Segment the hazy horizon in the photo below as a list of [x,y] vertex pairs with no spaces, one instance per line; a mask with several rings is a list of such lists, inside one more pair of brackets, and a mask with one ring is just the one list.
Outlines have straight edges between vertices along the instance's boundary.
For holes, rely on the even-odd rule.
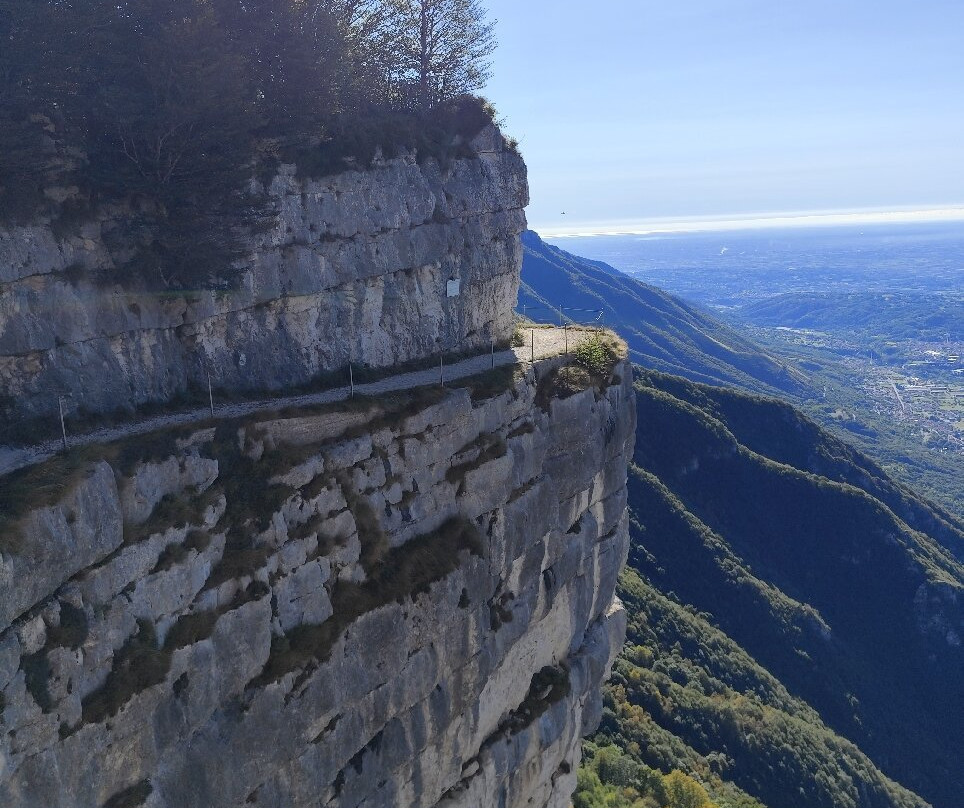
[[964,206],[899,210],[801,211],[722,217],[700,217],[673,219],[663,217],[639,220],[575,223],[560,226],[539,228],[530,222],[530,228],[546,239],[581,238],[595,236],[629,236],[686,233],[839,226],[964,222]]
[[530,170],[530,223],[540,232],[594,229],[662,219],[676,222],[697,219],[774,218],[791,211],[907,210],[964,206],[964,110],[959,101],[964,78],[964,4],[938,0],[909,4],[892,0],[775,4],[757,0],[682,0],[673,4],[612,0],[596,12],[573,0],[521,4],[507,0],[484,0],[497,24],[493,76],[484,92],[496,103],[508,134],[518,139]]

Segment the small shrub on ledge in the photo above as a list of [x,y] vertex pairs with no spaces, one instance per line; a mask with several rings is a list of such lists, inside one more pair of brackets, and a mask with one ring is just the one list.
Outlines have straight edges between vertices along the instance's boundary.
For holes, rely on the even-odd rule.
[[574,351],[574,362],[595,376],[608,376],[621,357],[621,352],[615,338],[599,333],[594,333],[581,341]]
[[593,387],[601,391],[603,387],[616,382],[612,374],[617,363],[626,356],[625,345],[614,335],[604,332],[597,332],[586,337],[574,350],[570,363],[551,372],[539,382],[536,401],[543,410],[547,410],[549,401],[553,398],[565,398]]

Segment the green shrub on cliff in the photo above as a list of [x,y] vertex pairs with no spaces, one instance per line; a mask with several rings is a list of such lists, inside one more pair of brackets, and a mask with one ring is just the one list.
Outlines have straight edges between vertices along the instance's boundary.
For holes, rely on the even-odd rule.
[[574,357],[575,363],[587,369],[590,373],[598,375],[605,375],[611,372],[612,367],[619,357],[619,350],[615,342],[600,333],[594,332],[579,342],[574,351]]
[[[713,801],[705,788],[696,779],[677,769],[664,774],[637,761],[614,746],[596,746],[591,743],[585,743],[586,762],[579,771],[577,789],[573,799],[574,808],[722,808],[719,804]],[[763,808],[757,802],[751,801],[758,808]],[[743,808],[751,808],[748,802]],[[727,801],[728,808],[733,804]]]

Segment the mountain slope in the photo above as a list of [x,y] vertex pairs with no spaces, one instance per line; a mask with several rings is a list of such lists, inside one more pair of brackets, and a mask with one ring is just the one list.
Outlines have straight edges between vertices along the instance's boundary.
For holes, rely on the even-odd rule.
[[925,532],[953,553],[958,560],[964,562],[964,523],[956,514],[920,497],[906,486],[894,481],[881,466],[842,440],[830,434],[788,403],[754,396],[723,388],[713,389],[708,396],[701,389],[682,380],[665,377],[660,382],[661,388],[683,401],[706,410],[723,419],[738,440],[748,448],[777,462],[804,469],[837,482],[860,487],[882,502],[911,527]]
[[[921,443],[919,434],[887,417],[879,417],[860,386],[854,384],[853,371],[817,356],[817,364],[798,362],[794,353],[781,353],[778,343],[767,348],[699,308],[661,290],[638,281],[604,263],[576,256],[542,241],[534,232],[523,233],[524,256],[519,304],[532,319],[558,322],[558,307],[579,307],[603,312],[603,322],[616,330],[628,342],[633,360],[643,366],[699,382],[785,398],[802,407],[826,427],[873,456],[892,475],[943,504],[943,508],[928,504],[931,510],[961,526],[960,517],[949,516],[947,507],[961,515],[964,498],[956,455],[934,451]],[[927,317],[912,318],[913,311],[902,312],[905,332],[916,321],[918,330],[932,328]],[[868,323],[868,328],[895,313],[896,300],[889,300]],[[842,315],[856,322],[869,315],[870,305],[854,306]],[[941,306],[938,320],[945,324],[952,309],[949,295]],[[565,311],[576,321],[596,316],[587,312]],[[964,548],[954,548],[959,558],[964,558]]]
[[[619,332],[629,345],[631,358],[641,365],[709,384],[731,385],[758,392],[802,394],[806,389],[806,380],[799,372],[768,354],[719,320],[656,288],[635,280],[604,263],[581,258],[544,242],[531,230],[522,235],[524,253],[519,303],[534,320],[558,321],[558,307],[603,310],[603,323]],[[569,312],[578,321],[583,313]]]
[[896,489],[873,465],[784,404],[643,371],[637,383],[637,448],[628,486],[633,547],[621,590],[630,614],[629,640],[608,692],[608,710],[597,743],[614,742],[641,763],[662,768],[683,766],[710,784],[721,776],[771,807],[800,805],[819,808],[933,805],[954,808],[964,785],[964,706],[962,632],[964,621],[964,567],[940,543],[964,540],[954,524],[930,521],[928,507],[903,490],[893,509],[883,502]]
[[[607,690],[603,725],[589,744],[575,804],[580,808],[647,808],[651,805],[795,808],[956,808],[964,783],[964,651],[964,526],[958,516],[917,496],[874,462],[784,402],[758,395],[777,395],[798,402],[812,396],[803,379],[713,317],[604,264],[570,255],[526,232],[521,304],[532,319],[555,320],[559,306],[602,310],[604,323],[620,331],[637,363],[637,447],[628,485],[632,549],[620,589],[629,613],[628,641]],[[668,779],[675,768],[695,790],[682,802],[668,792]]]

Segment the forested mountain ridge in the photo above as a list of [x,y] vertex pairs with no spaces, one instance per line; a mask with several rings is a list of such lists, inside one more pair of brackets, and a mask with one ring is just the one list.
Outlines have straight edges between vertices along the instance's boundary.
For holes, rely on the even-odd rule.
[[726,388],[715,388],[709,395],[699,387],[668,377],[661,378],[661,387],[681,400],[712,413],[723,420],[741,443],[751,450],[779,462],[837,482],[862,488],[888,507],[910,527],[925,532],[954,554],[959,561],[964,561],[964,522],[955,514],[918,496],[915,492],[895,481],[874,461],[822,428],[815,422],[786,402],[747,394]]
[[[961,529],[895,485],[870,462],[784,404],[643,370],[637,380],[637,446],[628,484],[632,548],[621,591],[630,615],[627,645],[608,689],[606,714],[595,744],[616,744],[620,765],[590,762],[583,777],[582,804],[596,808],[605,793],[621,795],[607,805],[631,805],[649,795],[637,767],[680,768],[702,780],[719,806],[740,804],[734,785],[769,806],[955,806],[963,784],[964,732],[955,717],[964,711],[961,683],[964,567],[944,548],[961,544]],[[627,793],[626,771],[639,788]]]
[[[558,321],[558,307],[601,310],[604,324],[617,330],[629,346],[631,359],[646,366],[709,384],[728,385],[769,394],[803,394],[807,389],[807,380],[799,370],[767,353],[718,319],[657,288],[638,281],[604,263],[578,257],[546,243],[535,232],[527,231],[522,236],[524,254],[519,303],[534,320]],[[577,321],[591,315],[570,310],[567,314]]]
[[[631,357],[641,366],[723,388],[728,387],[785,400],[804,408],[845,438],[823,445],[826,455],[815,470],[838,480],[871,485],[877,496],[915,527],[929,524],[958,558],[964,558],[964,547],[958,537],[963,524],[960,514],[921,496],[908,481],[926,479],[925,492],[935,493],[934,485],[945,485],[941,502],[954,506],[956,486],[950,478],[953,463],[942,455],[914,451],[914,446],[882,439],[876,445],[871,437],[852,432],[853,422],[838,422],[816,381],[792,361],[777,356],[711,314],[660,289],[641,282],[603,262],[577,256],[544,242],[529,230],[522,235],[524,251],[519,309],[535,320],[558,322],[560,307],[576,307],[584,310],[563,312],[576,321],[602,313],[602,321],[617,330],[630,347]],[[808,430],[821,428],[788,406],[755,409],[743,399],[727,414],[736,419],[770,418],[769,424],[756,423],[756,439],[769,435],[771,449],[798,453],[806,449]],[[849,446],[852,439],[875,460]],[[934,475],[929,463],[940,462],[940,475]],[[895,456],[902,459],[903,466],[894,469]],[[944,522],[956,528],[949,532],[939,526]]]

